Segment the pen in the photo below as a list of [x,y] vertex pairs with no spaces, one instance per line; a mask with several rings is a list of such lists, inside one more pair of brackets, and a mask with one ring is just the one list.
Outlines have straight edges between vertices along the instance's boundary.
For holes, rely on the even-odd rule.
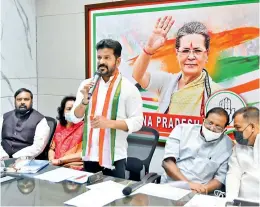
[[78,180],[87,176],[87,174],[85,175],[83,175],[79,177],[75,178],[75,180]]

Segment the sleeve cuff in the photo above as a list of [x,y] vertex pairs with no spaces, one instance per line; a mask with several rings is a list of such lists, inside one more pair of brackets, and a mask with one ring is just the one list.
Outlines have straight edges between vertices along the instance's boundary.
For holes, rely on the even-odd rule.
[[125,119],[126,124],[128,127],[128,134],[131,134],[133,131],[133,124],[131,120],[129,119]]
[[80,122],[84,119],[84,115],[82,118],[77,118],[74,113],[75,109],[74,107],[74,111],[73,109],[70,113],[71,123],[72,121],[75,125],[76,124]]
[[215,176],[214,179],[218,180],[220,182],[224,185],[225,185],[225,178],[223,178],[219,176]]

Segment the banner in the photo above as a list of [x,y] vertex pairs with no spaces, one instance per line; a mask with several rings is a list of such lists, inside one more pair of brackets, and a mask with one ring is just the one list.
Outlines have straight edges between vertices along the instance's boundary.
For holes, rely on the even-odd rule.
[[[208,110],[214,106],[219,106],[225,108],[232,119],[235,110],[246,105],[259,107],[259,0],[239,0],[231,1],[205,3],[193,2],[168,3],[140,4],[136,5],[132,4],[118,7],[91,9],[88,14],[89,19],[88,42],[89,62],[89,76],[93,75],[97,67],[95,45],[99,40],[109,38],[119,41],[122,45],[122,61],[119,69],[122,74],[137,86],[142,96],[145,119],[143,125],[158,129],[161,139],[165,139],[176,125],[182,123],[202,123],[201,108]],[[210,43],[205,68],[208,73],[211,92],[210,97],[215,97],[209,102],[206,91],[196,86],[202,83],[198,79],[190,88],[178,90],[180,74],[185,75],[185,71],[175,49],[177,32],[186,22],[199,22],[206,26],[210,36]],[[175,21],[167,36],[167,42],[152,56],[147,70],[152,76],[151,80],[157,80],[157,83],[153,83],[153,87],[143,89],[137,81],[133,78],[134,74],[133,65],[138,57],[142,52],[144,46],[152,32],[157,19],[166,16],[171,16]],[[220,96],[213,95],[222,90]],[[171,83],[175,78],[177,86]],[[205,99],[205,104],[200,101]]]

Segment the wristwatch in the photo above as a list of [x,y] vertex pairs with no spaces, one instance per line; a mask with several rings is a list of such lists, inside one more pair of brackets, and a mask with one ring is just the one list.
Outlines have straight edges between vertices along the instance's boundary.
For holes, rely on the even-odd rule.
[[84,97],[81,102],[81,104],[85,106],[89,104],[88,103],[84,103]]

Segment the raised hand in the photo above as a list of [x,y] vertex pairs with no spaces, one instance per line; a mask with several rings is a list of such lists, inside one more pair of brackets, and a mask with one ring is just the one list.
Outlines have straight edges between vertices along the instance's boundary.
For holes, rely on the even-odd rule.
[[174,21],[171,16],[166,16],[163,18],[159,18],[156,23],[152,33],[150,37],[148,39],[145,49],[148,53],[153,54],[161,47],[162,47],[167,39],[167,35],[172,26],[174,22]]
[[83,94],[84,98],[84,103],[88,103],[89,99],[88,101],[88,93],[90,89],[90,88],[94,86],[94,84],[95,83],[91,82],[87,84],[86,84],[80,92]]

